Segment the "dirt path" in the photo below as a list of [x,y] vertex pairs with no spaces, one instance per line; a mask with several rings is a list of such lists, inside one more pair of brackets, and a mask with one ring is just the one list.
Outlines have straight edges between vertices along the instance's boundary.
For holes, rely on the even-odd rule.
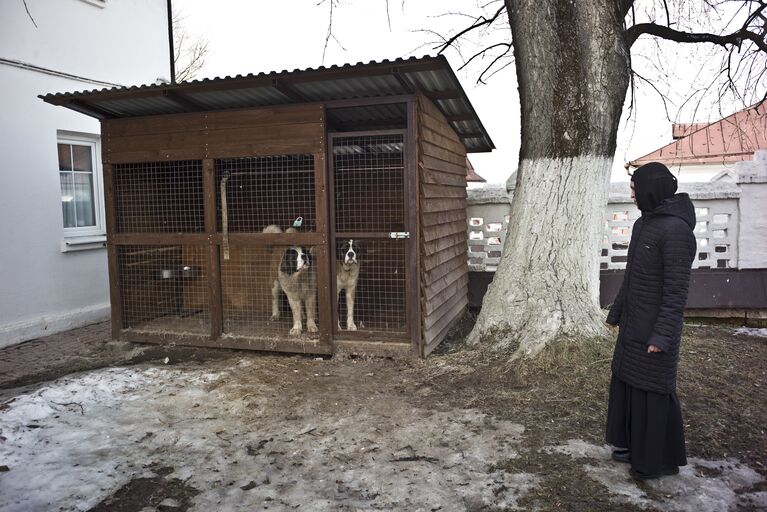
[[448,350],[425,361],[399,362],[382,359],[317,360],[313,358],[239,353],[222,360],[151,363],[80,373],[0,395],[0,471],[0,511],[69,510],[461,510],[537,509],[542,510],[755,510],[767,506],[765,421],[767,345],[762,337],[734,336],[725,329],[688,328],[679,383],[692,462],[677,476],[639,485],[628,478],[626,467],[609,461],[602,435],[611,343],[596,341],[558,347],[536,366],[512,367],[492,354]]

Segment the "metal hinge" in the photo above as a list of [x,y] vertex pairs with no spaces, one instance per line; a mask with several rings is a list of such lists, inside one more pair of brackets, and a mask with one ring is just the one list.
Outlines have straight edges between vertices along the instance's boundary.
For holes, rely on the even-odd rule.
[[405,239],[410,238],[410,232],[389,232],[389,237],[393,239]]

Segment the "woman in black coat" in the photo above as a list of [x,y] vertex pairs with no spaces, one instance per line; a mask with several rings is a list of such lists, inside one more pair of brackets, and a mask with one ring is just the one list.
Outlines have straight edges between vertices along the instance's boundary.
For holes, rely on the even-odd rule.
[[639,168],[632,176],[632,198],[642,213],[633,228],[623,282],[607,318],[607,324],[620,327],[613,359],[607,419],[607,442],[614,446],[613,459],[631,464],[631,476],[637,479],[646,479],[678,473],[678,467],[687,464],[680,404],[676,395],[676,375],[684,308],[686,303],[691,266],[697,250],[694,234],[695,220],[694,208],[688,194],[676,194],[677,180],[662,163],[649,163]]

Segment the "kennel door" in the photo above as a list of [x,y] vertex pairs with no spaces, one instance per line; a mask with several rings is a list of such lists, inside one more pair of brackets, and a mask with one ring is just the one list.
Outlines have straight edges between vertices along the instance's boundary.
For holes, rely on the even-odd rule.
[[[379,338],[383,340],[401,340],[408,337],[408,291],[407,255],[412,243],[406,213],[405,130],[391,130],[375,132],[332,134],[330,139],[333,158],[330,170],[334,196],[332,204],[332,243],[334,268],[332,272],[335,293],[333,326],[337,338]],[[357,257],[358,274],[355,280],[353,266],[345,259],[350,247]]]

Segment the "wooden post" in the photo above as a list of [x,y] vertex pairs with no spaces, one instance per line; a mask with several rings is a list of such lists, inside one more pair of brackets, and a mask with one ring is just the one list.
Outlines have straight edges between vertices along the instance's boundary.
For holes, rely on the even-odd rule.
[[111,164],[106,162],[104,157],[103,170],[103,180],[105,199],[105,207],[107,242],[108,267],[110,294],[111,326],[112,339],[119,339],[124,326],[123,321],[119,270],[119,259],[118,250],[114,240],[116,232],[116,217],[113,178],[113,169]]
[[314,253],[317,267],[318,299],[317,297],[320,343],[332,346],[333,320],[332,294],[335,282],[334,274],[331,270],[332,264],[331,257],[333,252],[328,248],[332,239],[330,231],[330,206],[327,173],[327,159],[328,151],[326,117],[324,107],[320,107],[321,111],[323,134],[320,152],[314,154],[315,188],[316,227],[317,234],[322,234],[322,243],[314,248]]
[[418,130],[417,99],[413,97],[407,101],[407,128],[405,140],[404,170],[405,174],[405,217],[406,229],[412,234],[407,241],[407,281],[407,319],[413,354],[420,357],[424,356],[423,337],[421,331],[420,299],[421,295],[421,274],[419,261],[420,247],[420,227],[419,223],[420,205],[420,190],[418,177],[420,170],[417,159]]
[[208,236],[207,240],[206,255],[207,281],[208,288],[207,295],[211,330],[210,335],[211,339],[219,339],[223,330],[223,320],[221,286],[221,275],[219,251],[219,247],[216,242],[217,221],[216,216],[216,193],[214,160],[206,157],[203,161],[204,218],[205,231]]

